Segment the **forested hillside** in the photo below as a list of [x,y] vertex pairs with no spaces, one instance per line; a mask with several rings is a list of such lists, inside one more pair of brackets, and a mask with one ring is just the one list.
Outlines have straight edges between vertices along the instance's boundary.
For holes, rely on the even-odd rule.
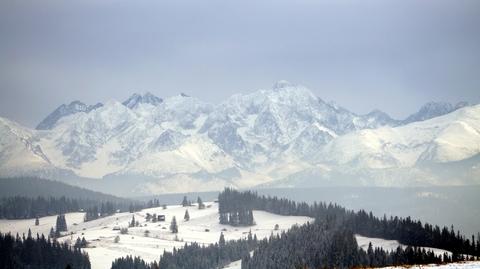
[[48,197],[54,197],[59,198],[63,196],[76,199],[95,200],[115,202],[130,202],[130,200],[82,188],[66,184],[62,182],[49,180],[40,178],[28,177],[17,177],[13,178],[0,178],[0,197],[4,197],[21,196],[35,198],[39,196]]
[[[477,259],[480,254],[480,242],[478,237],[467,238],[459,232],[451,229],[425,224],[411,218],[385,217],[381,219],[363,211],[355,212],[334,204],[318,203],[311,204],[299,203],[275,197],[259,196],[252,191],[242,192],[226,188],[219,196],[219,223],[235,226],[250,226],[254,229],[255,222],[249,215],[254,210],[261,210],[282,215],[307,216],[313,217],[316,221],[301,226],[297,226],[276,236],[272,234],[270,238],[258,241],[255,237],[249,234],[246,240],[241,240],[225,244],[225,240],[221,237],[218,244],[203,246],[187,243],[183,249],[165,252],[158,263],[146,263],[140,259],[130,257],[118,259],[112,264],[112,269],[132,268],[136,266],[149,269],[162,268],[188,269],[195,263],[196,268],[217,268],[242,256],[242,269],[317,268],[334,268],[379,267],[399,265],[439,263],[464,260],[469,258],[461,254],[471,254],[470,259]],[[366,251],[358,247],[354,234],[398,240],[409,246],[404,248],[400,247],[392,251],[387,251],[381,248],[375,248],[370,244]],[[452,252],[438,255],[424,247],[441,248]]]

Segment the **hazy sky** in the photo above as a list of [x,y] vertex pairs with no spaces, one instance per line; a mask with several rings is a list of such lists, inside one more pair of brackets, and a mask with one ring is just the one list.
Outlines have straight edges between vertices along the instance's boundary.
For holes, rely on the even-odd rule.
[[133,92],[149,91],[161,97],[166,97],[183,92],[209,102],[218,103],[234,93],[249,92],[261,88],[270,88],[275,81],[284,79],[307,86],[325,100],[332,100],[357,113],[366,113],[375,108],[383,110],[394,117],[403,118],[427,101],[461,101],[480,102],[480,1],[427,1],[341,1],[280,1],[181,0],[167,1],[36,1],[1,0],[0,5],[0,115],[32,127],[59,105],[77,99],[90,104],[111,99],[124,100]]

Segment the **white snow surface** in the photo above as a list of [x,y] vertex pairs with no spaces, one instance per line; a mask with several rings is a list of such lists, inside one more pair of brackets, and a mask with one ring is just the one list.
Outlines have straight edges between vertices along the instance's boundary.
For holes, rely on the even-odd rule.
[[[171,251],[174,247],[181,248],[186,243],[196,242],[206,244],[218,242],[222,229],[226,240],[245,238],[250,231],[260,239],[284,231],[295,225],[301,225],[314,220],[308,217],[296,216],[281,216],[262,211],[253,211],[256,225],[249,227],[235,227],[219,224],[218,203],[206,202],[207,209],[199,210],[197,206],[185,207],[174,205],[166,209],[158,208],[152,208],[133,213],[120,213],[107,217],[87,222],[83,222],[84,213],[73,213],[65,214],[69,233],[59,239],[74,244],[77,237],[84,237],[89,243],[88,248],[83,249],[88,253],[93,269],[108,269],[114,259],[128,255],[138,256],[147,261],[153,261],[159,259],[164,250]],[[4,233],[9,232],[22,234],[27,232],[30,227],[33,234],[40,233],[48,235],[50,228],[55,226],[56,216],[40,218],[40,226],[34,226],[34,219],[22,220],[0,220],[0,231]],[[123,235],[117,230],[113,230],[114,227],[127,227],[133,216],[140,222],[141,226],[128,229],[128,234]],[[161,215],[165,215],[167,221],[154,223],[145,221],[146,213]],[[178,234],[172,234],[168,228],[174,215],[177,220],[179,230]],[[190,217],[189,222],[183,219],[186,209],[188,209]],[[113,243],[116,236],[120,237],[119,243]],[[279,224],[280,230],[274,230],[275,224]],[[144,234],[146,230],[150,231],[148,237]],[[177,236],[179,241],[174,241]]]

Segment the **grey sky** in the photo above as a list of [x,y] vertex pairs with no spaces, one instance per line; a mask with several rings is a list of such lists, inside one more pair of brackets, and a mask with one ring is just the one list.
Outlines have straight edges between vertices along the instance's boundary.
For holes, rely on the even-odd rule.
[[89,103],[111,99],[124,100],[133,92],[151,91],[162,98],[184,92],[209,102],[217,103],[235,93],[270,87],[277,80],[284,79],[307,86],[323,99],[332,100],[357,113],[366,113],[377,107],[397,118],[403,118],[427,101],[480,101],[480,1],[410,1],[406,0],[392,1],[224,1],[106,1],[24,1],[0,0],[0,115],[32,127],[60,104],[78,100]]

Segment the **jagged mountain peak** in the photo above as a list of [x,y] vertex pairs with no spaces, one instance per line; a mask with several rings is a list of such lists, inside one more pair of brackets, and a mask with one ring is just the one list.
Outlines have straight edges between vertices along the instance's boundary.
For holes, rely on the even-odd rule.
[[290,87],[294,87],[298,86],[286,80],[280,80],[276,82],[275,82],[272,87],[272,89],[281,89]]
[[102,103],[98,103],[94,105],[87,105],[81,101],[75,100],[68,104],[62,104],[37,125],[36,130],[45,130],[52,129],[58,121],[62,118],[79,112],[83,112],[87,113],[98,108],[102,107],[103,105]]
[[131,109],[135,109],[136,108],[141,104],[150,104],[154,106],[156,106],[163,102],[163,99],[158,97],[148,91],[142,94],[140,93],[135,93],[131,95],[128,99],[123,102],[122,103],[122,104]]
[[470,105],[466,102],[460,102],[455,105],[447,102],[429,102],[420,107],[419,111],[407,117],[403,122],[405,124],[418,121],[422,121],[447,114],[454,111],[458,109]]

